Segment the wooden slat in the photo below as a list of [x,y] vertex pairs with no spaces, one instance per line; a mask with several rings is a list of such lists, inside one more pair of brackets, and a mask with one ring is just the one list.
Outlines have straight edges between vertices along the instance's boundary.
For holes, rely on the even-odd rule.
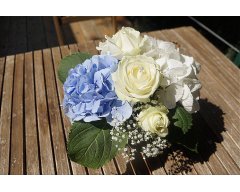
[[165,175],[167,174],[164,168],[164,163],[159,159],[161,158],[158,157],[154,158],[146,159],[148,165],[153,175]]
[[110,36],[114,35],[113,34],[113,30],[116,30],[113,28],[117,26],[113,26],[114,24],[113,20],[115,19],[116,21],[116,18],[108,17],[109,18],[101,19],[93,20],[96,27],[97,25],[98,29],[97,32],[98,30],[99,35],[98,35],[100,40],[103,39],[104,39],[105,35]]
[[10,169],[10,174],[15,174],[19,175],[24,174],[24,167],[25,169],[24,160],[25,149],[24,142],[24,135],[23,108],[23,93],[24,87],[23,89],[24,81],[24,54],[19,54],[16,57],[15,65],[13,94],[12,120],[11,141],[11,148]]
[[124,174],[128,175],[132,175],[136,174],[133,168],[131,163],[126,163],[126,161],[121,154],[119,154],[115,157],[116,167],[118,168],[119,172],[119,174],[123,175]]
[[9,165],[10,145],[10,138],[11,120],[12,98],[12,94],[13,86],[12,88],[13,83],[14,65],[14,61],[15,57],[13,56],[8,56],[6,59],[6,65],[5,69],[3,86],[2,99],[1,111],[0,122],[0,170],[0,174],[8,174],[9,172]]
[[37,119],[38,127],[39,139],[41,163],[41,173],[44,174],[55,174],[54,160],[54,156],[52,148],[51,136],[50,125],[49,126],[48,112],[46,99],[45,80],[43,67],[43,63],[42,52],[40,51],[35,51],[34,54],[34,59],[35,85],[36,97]]
[[230,156],[226,150],[221,144],[217,143],[216,146],[216,156],[227,171],[229,173],[227,174],[233,175],[233,174],[237,175],[240,174],[240,170],[239,168]]
[[39,155],[40,151],[39,150],[38,134],[36,118],[35,91],[34,79],[33,58],[33,52],[29,52],[25,54],[25,63],[24,70],[25,68],[24,96],[24,100],[25,106],[24,104],[25,118],[25,127],[26,149],[26,174],[32,175],[35,174],[40,174]]
[[54,151],[57,174],[70,174],[69,165],[67,157],[65,138],[61,121],[60,110],[60,104],[58,101],[57,91],[56,86],[54,72],[52,60],[51,50],[49,49],[44,49],[43,52],[43,56],[44,70],[46,83],[47,99],[49,115],[50,125]]
[[[82,25],[78,22],[72,22],[74,23],[70,23],[69,26],[71,30],[73,33],[74,38],[75,42],[82,44],[85,44],[87,40],[83,33],[81,26]],[[66,28],[65,31],[65,35],[67,31],[67,30]],[[66,34],[65,36],[67,36]],[[68,36],[70,36],[69,34]]]

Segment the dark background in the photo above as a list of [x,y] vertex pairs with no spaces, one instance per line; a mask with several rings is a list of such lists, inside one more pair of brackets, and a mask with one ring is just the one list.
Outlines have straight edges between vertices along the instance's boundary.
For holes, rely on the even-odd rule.
[[[224,54],[238,66],[240,67],[240,56],[239,51],[234,50],[228,45],[209,32],[209,28],[216,34],[220,36],[226,41],[239,50],[240,48],[240,17],[212,17],[208,16],[204,17],[193,17],[197,22],[192,20],[191,17],[183,16],[175,16],[171,17],[167,16],[152,17],[148,16],[129,16],[124,18],[130,23],[130,25],[141,32],[157,30],[166,29],[184,26],[193,26],[212,43]],[[52,17],[0,17],[0,56],[4,56],[17,53],[57,46],[59,45],[57,39]],[[65,43],[75,43],[73,38]],[[206,26],[204,29],[198,22],[200,22]]]

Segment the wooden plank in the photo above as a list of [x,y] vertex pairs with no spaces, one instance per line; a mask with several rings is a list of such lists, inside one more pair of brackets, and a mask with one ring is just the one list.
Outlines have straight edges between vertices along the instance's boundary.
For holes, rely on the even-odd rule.
[[11,146],[10,167],[10,174],[20,175],[24,174],[25,170],[24,160],[25,152],[24,131],[23,124],[24,126],[23,119],[23,93],[24,87],[23,89],[24,82],[23,84],[24,74],[24,54],[17,54],[16,57],[15,65],[13,90],[12,119],[11,140]]
[[102,167],[103,173],[105,175],[117,175],[118,173],[118,172],[113,160],[111,160],[111,161],[107,163]]
[[25,68],[24,89],[24,99],[25,123],[25,127],[26,149],[26,174],[31,175],[39,174],[41,173],[40,166],[40,161],[39,163],[40,155],[39,142],[37,125],[36,114],[36,107],[35,102],[36,104],[35,93],[34,77],[33,58],[33,53],[31,52],[27,52],[29,53],[25,53],[25,64],[24,70]]
[[[72,32],[72,36],[74,37],[75,42],[82,44],[85,44],[87,42],[87,38],[85,37],[81,27],[81,22],[74,22],[69,24],[69,28],[70,28]],[[71,35],[65,35],[67,40],[68,38],[69,40],[69,37],[67,37]],[[66,30],[67,31],[65,28],[65,34],[66,34]]]
[[60,103],[58,102],[58,98],[55,80],[55,78],[52,60],[51,50],[49,49],[44,49],[43,52],[43,57],[44,69],[46,84],[47,99],[47,103],[49,114],[50,125],[54,151],[56,168],[57,174],[70,174],[69,163],[67,157],[66,145],[60,113],[61,113],[60,108]]
[[100,40],[103,39],[104,39],[105,35],[110,36],[114,35],[113,34],[113,32],[114,28],[112,19],[114,18],[111,17],[107,17],[109,18],[99,19],[93,20],[95,26],[96,26],[98,34]]
[[215,153],[217,157],[220,161],[221,163],[230,175],[239,175],[240,173],[240,169],[233,160],[230,156],[226,150],[221,144],[217,143],[216,144],[216,152],[218,153]]
[[35,83],[36,99],[37,117],[37,121],[39,137],[40,152],[41,164],[41,173],[44,174],[55,174],[54,160],[54,156],[52,147],[51,134],[48,116],[47,102],[46,99],[45,80],[43,67],[43,63],[42,52],[40,51],[35,51],[34,54],[34,63]]
[[8,174],[9,172],[9,168],[10,148],[10,138],[11,120],[12,98],[12,94],[13,86],[12,88],[13,83],[14,65],[14,61],[15,57],[13,56],[8,56],[6,59],[6,64],[3,83],[2,103],[1,108],[2,114],[1,112],[0,121],[0,170],[0,174]]
[[132,175],[137,174],[134,171],[134,170],[131,163],[126,163],[126,161],[121,154],[119,154],[115,157],[116,167],[118,168],[119,172],[119,174],[124,175],[122,174],[127,175]]
[[154,157],[156,158],[152,158],[146,159],[146,161],[153,175],[165,175],[167,174],[164,168],[164,163],[161,159],[160,157]]
[[[56,80],[58,95],[58,99],[60,103],[62,102],[63,98],[63,90],[62,86],[63,86],[59,79],[58,80],[57,75],[58,66],[61,60],[61,53],[59,47],[55,47],[57,48],[53,48],[52,51],[53,60],[55,76],[57,79]],[[61,117],[63,122],[65,137],[66,140],[68,138],[68,134],[70,130],[71,125],[68,119],[64,113],[62,107],[61,110]],[[84,167],[75,163],[71,161],[70,162],[73,174],[86,174],[86,171]]]

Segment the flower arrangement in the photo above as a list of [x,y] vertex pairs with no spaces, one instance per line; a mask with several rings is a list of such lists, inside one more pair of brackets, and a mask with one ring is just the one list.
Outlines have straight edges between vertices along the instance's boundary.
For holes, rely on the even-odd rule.
[[201,66],[191,57],[181,54],[179,49],[174,43],[159,40],[146,35],[141,36],[140,32],[128,27],[124,27],[111,37],[106,37],[106,42],[100,42],[96,49],[100,51],[100,55],[91,55],[87,53],[77,53],[66,57],[61,61],[58,72],[59,78],[62,82],[64,91],[63,108],[65,113],[69,118],[72,124],[67,144],[68,152],[70,159],[84,166],[92,168],[99,168],[116,156],[120,151],[126,160],[130,161],[134,159],[136,153],[141,153],[144,158],[155,157],[159,155],[172,145],[177,144],[182,145],[190,150],[197,152],[197,142],[194,135],[194,126],[192,126],[192,113],[196,113],[199,109],[199,92],[201,85],[197,77]]

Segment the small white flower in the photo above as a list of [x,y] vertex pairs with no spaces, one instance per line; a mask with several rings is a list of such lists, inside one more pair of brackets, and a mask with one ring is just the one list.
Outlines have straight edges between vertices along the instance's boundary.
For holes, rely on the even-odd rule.
[[[168,133],[168,126],[170,122],[167,116],[168,111],[166,107],[162,105],[155,107],[151,107],[140,112],[138,116],[138,121],[139,125],[144,131],[148,131],[152,133],[154,133],[161,137],[166,137]],[[147,147],[149,147],[152,145],[148,144],[147,143]]]

